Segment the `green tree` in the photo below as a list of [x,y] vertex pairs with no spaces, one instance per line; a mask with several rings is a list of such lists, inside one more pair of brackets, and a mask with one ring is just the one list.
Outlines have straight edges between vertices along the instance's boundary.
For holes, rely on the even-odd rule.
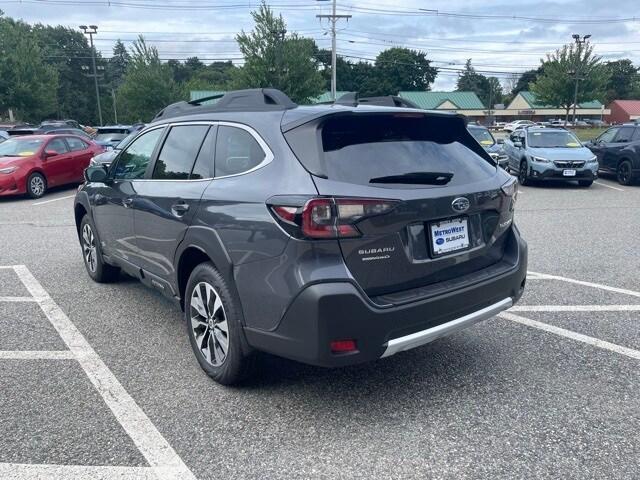
[[119,114],[122,120],[130,122],[141,121],[149,121],[163,108],[169,104],[181,99],[184,95],[178,84],[174,81],[170,67],[166,64],[162,64],[159,58],[157,48],[147,45],[141,35],[138,40],[134,42],[131,55],[131,60],[122,84],[117,93]]
[[124,44],[118,39],[114,45],[112,57],[107,61],[106,77],[105,79],[109,87],[115,88],[119,87],[123,80],[130,62],[131,61],[131,57]]
[[395,95],[402,90],[411,90],[428,91],[437,74],[437,69],[431,66],[424,52],[413,50],[406,48],[395,47],[382,51],[375,59],[375,76],[378,87],[376,95]]
[[[41,47],[44,62],[55,69],[59,80],[56,92],[57,100],[57,107],[52,116],[59,118],[71,118],[83,123],[89,124],[96,123],[98,119],[94,83],[93,78],[89,77],[91,73],[91,50],[86,38],[80,31],[61,26],[54,26],[37,24],[32,27],[32,34]],[[101,77],[105,72],[105,62],[98,52],[96,61]]]
[[225,91],[232,88],[231,83],[236,68],[231,61],[218,61],[204,67],[204,69],[198,71],[185,85],[185,91],[198,90],[220,90]]
[[294,33],[286,37],[286,25],[281,15],[277,17],[264,1],[258,10],[251,13],[255,23],[254,30],[248,33],[242,32],[235,37],[245,61],[244,66],[235,70],[233,83],[238,88],[253,88],[270,87],[277,88],[285,92],[296,102],[304,102],[310,97],[318,95],[323,90],[323,79],[318,67],[318,62],[316,57],[317,47],[312,39],[301,37]]
[[606,85],[605,102],[607,104],[616,99],[631,99],[636,98],[638,90],[640,92],[640,69],[634,66],[631,60],[627,59],[621,59],[621,60],[606,62],[605,67],[609,75],[609,78]]
[[513,98],[522,91],[528,91],[530,88],[530,84],[536,81],[537,78],[543,74],[543,66],[541,66],[536,69],[527,70],[520,75],[515,86],[510,93]]
[[[470,91],[476,93],[484,105],[488,105],[491,95],[491,103],[500,103],[494,101],[493,95],[498,93],[496,85],[489,81],[489,79],[485,76],[476,72],[475,68],[471,65],[471,59],[467,59],[464,70],[458,76],[456,87],[457,91]],[[500,95],[502,95],[502,90],[500,85],[499,90]]]
[[531,85],[531,89],[536,95],[538,100],[542,103],[565,109],[565,122],[569,117],[569,113],[574,101],[576,76],[579,80],[579,87],[577,93],[577,103],[598,99],[604,99],[604,94],[609,74],[600,57],[593,54],[593,47],[588,44],[577,46],[573,44],[566,45],[547,56],[547,60],[542,62],[544,73]]
[[58,85],[58,75],[55,69],[48,65],[44,60],[42,51],[33,35],[29,26],[22,22],[16,22],[4,16],[0,9],[0,112],[12,112],[20,119],[39,123],[43,118],[53,115],[56,110],[56,92]]

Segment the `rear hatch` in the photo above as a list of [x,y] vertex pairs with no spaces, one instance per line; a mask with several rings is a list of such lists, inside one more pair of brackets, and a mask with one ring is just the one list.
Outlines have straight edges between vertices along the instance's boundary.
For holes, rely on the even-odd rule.
[[[501,261],[507,247],[515,197],[515,182],[495,164],[468,132],[463,117],[402,110],[388,110],[384,112],[347,111],[325,116],[295,127],[284,134],[301,162],[311,173],[320,196],[334,199],[338,216],[343,209],[349,215],[358,207],[363,213],[355,223],[358,235],[337,236],[345,262],[354,278],[367,294],[373,297],[383,297],[398,292],[407,292],[431,285],[454,285],[456,279],[464,279]],[[377,199],[384,208],[367,213],[366,204]]]

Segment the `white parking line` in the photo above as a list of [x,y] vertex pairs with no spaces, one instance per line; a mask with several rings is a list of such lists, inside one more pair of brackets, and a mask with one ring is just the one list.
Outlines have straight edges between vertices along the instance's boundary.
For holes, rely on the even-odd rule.
[[36,202],[31,205],[35,206],[42,205],[54,202],[61,200],[75,197],[75,193],[74,195],[70,195],[56,198],[54,199],[37,202]]
[[[68,355],[77,360],[87,376],[121,425],[149,464],[148,472],[142,472],[142,476],[134,476],[141,472],[141,468],[131,469],[115,467],[101,467],[99,471],[92,470],[93,467],[72,467],[39,465],[21,466],[14,464],[0,464],[0,478],[47,478],[65,480],[69,479],[122,478],[149,478],[153,474],[154,478],[165,480],[195,480],[195,476],[128,393],[71,321],[53,300],[24,264],[12,267],[26,288],[36,301],[69,349],[68,353],[36,352],[44,356],[58,357]],[[11,352],[4,355],[13,358],[19,356],[37,358],[37,353]],[[127,473],[131,471],[135,473],[130,477]],[[10,473],[3,475],[3,471]],[[15,467],[17,471],[10,470]]]
[[10,296],[6,296],[4,297],[0,296],[0,302],[34,302],[38,301],[36,299],[32,297]]
[[0,359],[5,360],[9,359],[26,360],[63,360],[76,359],[75,355],[70,350],[64,350],[60,351],[0,351]]
[[611,189],[624,192],[625,190],[621,188],[606,184],[599,181],[595,181],[594,183]]
[[582,281],[565,277],[553,275],[546,274],[530,271],[528,271],[528,274],[532,274],[539,278],[537,279],[550,280],[558,280],[566,282],[600,289],[613,292],[618,293],[634,296],[640,298],[640,292],[631,290],[614,287],[609,286],[597,283]]
[[508,310],[512,312],[516,311],[517,312],[613,312],[636,311],[640,311],[640,305],[515,305]]
[[128,480],[149,480],[157,478],[152,469],[145,467],[94,466],[57,465],[43,464],[30,464],[0,463],[0,478],[4,479],[23,480],[29,479],[46,480],[111,480],[115,479]]
[[502,312],[498,316],[511,321],[534,328],[577,341],[602,349],[608,350],[640,361],[640,351],[632,349],[615,344],[592,337],[568,330],[541,322],[533,320],[506,312]]

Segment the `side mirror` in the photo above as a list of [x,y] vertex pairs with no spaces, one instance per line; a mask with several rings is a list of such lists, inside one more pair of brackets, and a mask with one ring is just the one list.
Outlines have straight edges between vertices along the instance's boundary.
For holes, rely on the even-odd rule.
[[84,170],[84,177],[87,182],[96,183],[104,183],[107,179],[107,172],[106,168],[103,165],[91,166]]
[[523,145],[521,141],[514,141],[513,143],[514,147],[518,148],[522,148]]
[[45,150],[44,153],[44,157],[45,159],[58,155],[58,152],[57,152],[53,150]]
[[497,144],[501,145],[504,144],[504,138],[498,138],[497,140]]

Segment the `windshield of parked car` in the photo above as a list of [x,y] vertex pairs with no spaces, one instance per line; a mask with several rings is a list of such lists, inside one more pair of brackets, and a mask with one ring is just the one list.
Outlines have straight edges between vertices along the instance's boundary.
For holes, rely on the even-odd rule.
[[5,141],[0,144],[0,157],[15,156],[25,157],[30,156],[37,152],[44,141],[40,139],[24,138],[14,138]]
[[119,141],[125,138],[127,134],[117,133],[99,133],[95,138],[96,141]]
[[570,132],[562,130],[550,130],[542,132],[528,132],[528,146],[534,148],[578,148],[582,146],[580,142],[574,134]]
[[481,145],[486,147],[491,146],[495,144],[495,140],[489,130],[482,128],[469,128],[469,130],[472,135]]

